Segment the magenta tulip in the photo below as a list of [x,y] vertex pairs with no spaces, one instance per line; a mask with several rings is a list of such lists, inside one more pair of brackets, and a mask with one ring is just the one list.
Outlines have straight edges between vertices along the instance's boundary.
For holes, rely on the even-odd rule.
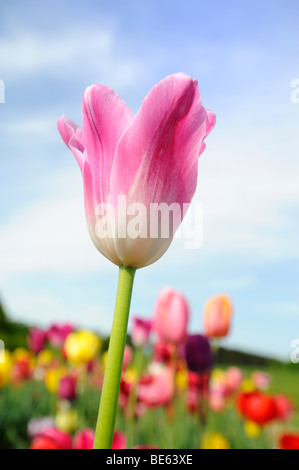
[[75,399],[76,398],[76,394],[77,382],[76,378],[70,375],[61,378],[59,382],[58,390],[58,394],[59,398],[71,401]]
[[172,342],[178,344],[183,342],[186,337],[187,325],[189,317],[189,306],[183,294],[171,288],[165,288],[159,295],[155,306],[153,318],[153,329],[157,334],[160,340],[166,342]]
[[94,431],[91,429],[87,428],[85,429],[77,432],[74,439],[74,448],[77,449],[91,449],[93,448],[94,436]]
[[152,321],[150,320],[145,320],[141,318],[137,317],[133,317],[133,326],[131,334],[131,338],[132,342],[135,347],[142,347],[146,344],[148,343],[152,326]]
[[58,348],[62,346],[65,340],[69,333],[70,333],[74,330],[74,326],[70,324],[61,324],[53,323],[47,332],[47,337],[52,346]]
[[[168,247],[185,213],[184,204],[190,204],[196,188],[198,159],[205,147],[204,140],[215,125],[215,115],[203,107],[197,81],[182,73],[178,73],[167,77],[152,88],[135,117],[129,108],[113,90],[106,86],[92,85],[86,89],[82,102],[82,128],[63,116],[58,121],[58,128],[64,141],[73,153],[80,167],[83,178],[87,223],[91,238],[97,249],[116,265],[138,268],[151,264],[161,257]],[[173,226],[167,234],[162,234],[161,222],[157,216],[160,202],[169,207],[175,202],[181,209],[175,214]]]
[[29,329],[28,341],[27,339],[29,349],[32,351],[36,354],[43,350],[47,339],[47,332],[39,328],[37,328],[33,327]]

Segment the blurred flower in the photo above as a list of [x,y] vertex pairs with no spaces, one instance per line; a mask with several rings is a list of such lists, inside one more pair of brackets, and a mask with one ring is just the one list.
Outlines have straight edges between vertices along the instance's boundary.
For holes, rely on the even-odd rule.
[[148,367],[148,373],[141,377],[137,391],[138,399],[150,407],[163,406],[169,404],[173,397],[175,389],[174,386],[174,373],[172,369],[161,364],[153,363]]
[[175,354],[176,348],[174,343],[167,343],[159,341],[157,341],[154,345],[153,357],[154,361],[169,364],[171,363]]
[[253,392],[256,390],[256,387],[251,378],[244,378],[241,384],[241,389],[244,393],[248,393]]
[[204,433],[203,438],[202,436],[201,448],[204,449],[231,449],[230,444],[226,437],[223,435],[217,432],[211,432],[209,433]]
[[180,390],[184,390],[187,388],[188,384],[188,370],[184,368],[177,371],[175,378],[175,381],[176,385]]
[[241,386],[243,378],[243,373],[240,368],[233,366],[227,369],[225,373],[225,382],[229,392],[230,393],[232,394],[239,390]]
[[74,448],[77,449],[93,449],[94,437],[94,432],[91,428],[87,428],[77,432],[74,438]]
[[45,383],[46,387],[51,393],[56,394],[58,390],[59,386],[59,383],[62,377],[63,377],[67,374],[67,370],[63,367],[58,367],[60,368],[51,368],[46,371],[45,378]]
[[158,447],[148,445],[142,444],[144,445],[137,445],[131,448],[134,449],[158,449]]
[[64,410],[60,410],[56,413],[55,418],[55,425],[58,430],[67,433],[72,433],[76,427],[77,423],[78,416],[76,410],[71,408],[72,409]]
[[244,424],[244,430],[247,436],[253,439],[257,438],[260,434],[261,432],[261,428],[256,422],[247,420]]
[[262,390],[266,390],[269,386],[271,382],[271,376],[267,372],[259,371],[254,371],[251,375],[251,379],[256,388]]
[[188,369],[195,372],[202,372],[210,370],[212,366],[213,362],[213,357],[212,352],[208,338],[202,335],[198,334],[188,335],[185,345],[185,352]]
[[122,367],[123,371],[128,367],[132,360],[133,356],[132,350],[130,346],[126,344],[125,346],[123,360],[123,365]]
[[73,332],[74,328],[75,328],[73,325],[69,324],[63,324],[53,323],[47,332],[47,337],[51,345],[56,348],[60,348],[63,344],[69,333]]
[[[128,266],[138,268],[151,264],[161,257],[168,247],[183,217],[175,217],[173,228],[167,236],[153,235],[155,229],[159,232],[159,221],[148,230],[148,211],[139,223],[144,229],[146,237],[135,237],[127,235],[128,221],[124,210],[124,217],[117,217],[122,206],[118,199],[119,195],[125,196],[127,205],[140,202],[147,209],[151,203],[178,203],[180,208],[185,203],[191,202],[196,188],[197,178],[198,157],[205,148],[203,141],[215,125],[215,117],[213,113],[206,111],[202,105],[197,81],[182,73],[169,75],[151,89],[135,117],[127,106],[113,90],[106,86],[92,85],[85,90],[82,102],[82,128],[63,116],[58,121],[58,128],[65,143],[73,153],[80,167],[83,177],[86,215],[89,232],[95,247],[112,262],[119,266]],[[102,218],[102,211],[108,212],[105,218],[107,230],[101,229],[99,234],[97,230]],[[107,210],[107,204],[112,205],[113,210]]]
[[289,398],[286,396],[281,394],[279,395],[272,396],[275,404],[276,411],[276,415],[277,419],[284,421],[291,419],[294,414],[295,410],[295,408],[293,404]]
[[3,356],[4,361],[0,363],[0,390],[8,384],[10,380],[10,374],[13,363],[11,355],[9,351],[8,350],[4,350],[4,358]]
[[203,318],[204,332],[208,337],[219,338],[226,336],[229,333],[231,318],[233,311],[233,307],[230,300],[228,296],[222,295],[216,295],[209,299],[204,306],[203,314]]
[[141,318],[135,316],[133,319],[133,325],[131,333],[131,338],[132,342],[135,347],[142,347],[148,343],[152,326],[152,321],[150,320],[145,320]]
[[[71,436],[64,432],[60,431],[54,427],[45,430],[41,433],[39,437],[47,438],[48,440],[52,440],[57,447],[54,448],[65,449],[72,449],[72,440]],[[30,447],[33,448],[39,448],[37,447]]]
[[125,434],[117,431],[114,431],[112,446],[112,449],[126,449],[126,438]]
[[69,333],[67,337],[64,344],[64,349],[67,357],[69,361],[75,364],[86,364],[97,356],[101,347],[101,341],[98,335],[90,331],[86,330],[81,330],[81,331]]
[[189,306],[183,294],[169,287],[162,290],[156,302],[153,318],[153,329],[157,334],[160,340],[167,342],[172,342],[178,344],[184,341],[186,337],[187,325],[189,317]]
[[47,332],[39,328],[30,328],[29,330],[29,334],[27,340],[29,349],[32,351],[36,354],[37,354],[41,351],[42,351],[45,345],[47,337]]
[[279,437],[279,447],[282,449],[299,449],[299,433],[286,433]]
[[60,378],[58,386],[58,394],[59,398],[65,399],[71,401],[75,399],[76,397],[76,393],[77,379],[72,375],[67,375],[61,378]]
[[54,417],[50,416],[46,416],[44,417],[32,418],[29,422],[27,427],[27,431],[30,438],[32,439],[40,434],[47,429],[55,426],[55,421]]
[[36,365],[42,367],[46,367],[50,366],[52,362],[55,358],[55,356],[52,350],[48,349],[43,349],[37,356]]
[[260,425],[264,425],[269,423],[277,417],[276,413],[276,409],[275,402],[272,397],[266,394],[259,391],[254,391],[256,392],[242,393],[240,394],[237,400],[237,406],[240,412],[243,416],[249,420],[254,422]]
[[46,449],[50,450],[57,449],[61,449],[58,442],[57,442],[51,438],[44,436],[36,436],[38,437],[34,438],[30,446],[30,449]]

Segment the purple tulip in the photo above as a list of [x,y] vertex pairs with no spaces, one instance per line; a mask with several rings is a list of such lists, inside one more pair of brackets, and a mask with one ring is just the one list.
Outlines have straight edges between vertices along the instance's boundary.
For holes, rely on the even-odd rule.
[[202,372],[210,370],[212,366],[213,362],[213,356],[209,341],[207,337],[199,334],[195,334],[193,335],[189,335],[186,341],[185,346],[185,353],[188,369],[195,372]]

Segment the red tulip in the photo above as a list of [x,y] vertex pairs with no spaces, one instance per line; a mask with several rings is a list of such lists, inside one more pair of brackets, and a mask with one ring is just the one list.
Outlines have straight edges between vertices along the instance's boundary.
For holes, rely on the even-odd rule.
[[37,436],[39,437],[34,438],[30,446],[30,449],[61,449],[61,448],[58,443],[54,440],[50,438],[41,436]]
[[276,412],[276,408],[274,399],[270,396],[258,391],[253,392],[240,394],[237,400],[237,406],[242,415],[247,419],[255,422],[260,425],[264,425],[272,421],[277,418]]
[[72,449],[72,441],[71,437],[67,434],[62,432],[55,428],[49,428],[44,430],[40,435],[34,438],[31,444],[30,449]]
[[189,317],[189,306],[183,294],[171,288],[164,288],[158,297],[154,310],[153,323],[153,329],[157,334],[160,340],[166,342],[172,342],[178,344],[184,341],[186,337],[187,325]]
[[281,436],[279,440],[279,447],[282,449],[299,449],[299,434],[290,433],[286,433]]

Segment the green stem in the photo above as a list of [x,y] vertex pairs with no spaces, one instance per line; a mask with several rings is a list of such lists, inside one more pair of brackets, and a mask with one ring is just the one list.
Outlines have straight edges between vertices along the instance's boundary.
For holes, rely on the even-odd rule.
[[114,315],[110,339],[107,359],[97,422],[95,433],[94,445],[94,449],[111,449],[113,437],[118,400],[120,382],[127,331],[133,283],[136,269],[135,268],[120,266],[119,271],[119,276]]

